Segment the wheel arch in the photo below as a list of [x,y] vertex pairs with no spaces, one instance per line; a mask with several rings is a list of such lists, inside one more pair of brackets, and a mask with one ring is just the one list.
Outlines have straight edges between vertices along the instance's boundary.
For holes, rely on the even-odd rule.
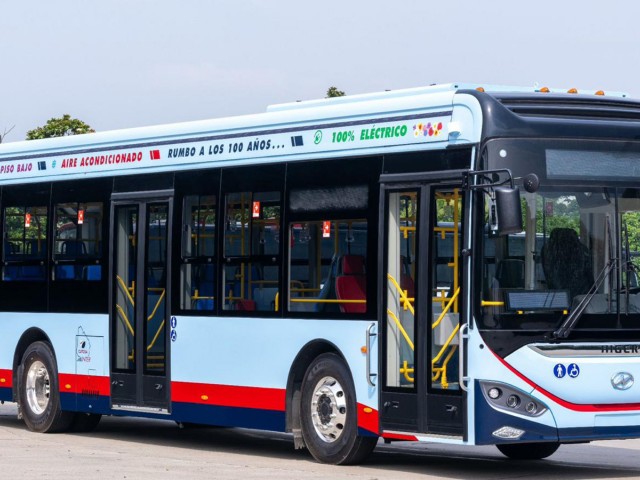
[[12,371],[13,377],[13,400],[18,402],[18,387],[20,375],[19,374],[19,369],[21,365],[22,358],[27,348],[35,342],[40,341],[46,342],[51,346],[51,350],[57,362],[57,360],[53,346],[49,338],[44,331],[36,327],[32,327],[25,331],[22,335],[18,343],[14,352],[13,365]]
[[301,428],[301,415],[300,411],[301,401],[302,385],[306,371],[314,360],[319,356],[326,353],[334,353],[344,362],[353,379],[350,367],[346,361],[345,357],[337,346],[328,340],[322,339],[317,339],[311,341],[304,345],[295,358],[291,366],[287,380],[286,393],[285,418],[286,422],[286,432],[294,432],[295,448],[301,448],[305,446],[299,433]]

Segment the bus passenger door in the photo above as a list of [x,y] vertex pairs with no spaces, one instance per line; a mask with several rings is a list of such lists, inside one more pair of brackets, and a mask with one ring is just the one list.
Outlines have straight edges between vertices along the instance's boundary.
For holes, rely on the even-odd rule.
[[170,240],[172,203],[170,198],[148,199],[150,200],[118,201],[112,204],[111,246],[111,296],[110,311],[111,333],[111,352],[110,359],[112,408],[147,410],[157,412],[168,411],[170,403],[168,316],[167,302],[169,298],[170,272],[169,253],[171,249]]
[[384,189],[384,270],[382,283],[381,360],[380,371],[382,375],[380,414],[382,429],[386,431],[414,432],[463,437],[463,394],[459,381],[459,348],[458,344],[461,314],[461,270],[460,266],[462,199],[461,189],[430,185],[410,186],[388,187]]

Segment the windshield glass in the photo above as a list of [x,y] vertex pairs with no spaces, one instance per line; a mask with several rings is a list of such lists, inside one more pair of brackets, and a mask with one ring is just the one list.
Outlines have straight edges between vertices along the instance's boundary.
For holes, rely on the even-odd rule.
[[640,330],[640,289],[637,272],[640,265],[640,190],[633,188],[543,186],[537,193],[522,193],[523,223],[525,227],[523,232],[500,237],[487,234],[491,229],[485,226],[482,272],[482,327],[488,329],[555,331],[582,302],[584,309],[574,326],[574,330],[628,329]]

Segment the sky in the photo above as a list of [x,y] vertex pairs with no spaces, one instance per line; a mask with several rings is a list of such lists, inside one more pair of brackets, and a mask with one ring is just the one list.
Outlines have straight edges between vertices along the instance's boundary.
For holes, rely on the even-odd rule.
[[563,0],[526,2],[515,0],[365,0],[207,0],[38,0],[20,1],[0,0],[0,135],[12,128],[4,142],[22,141],[28,131],[66,113],[84,121],[98,131],[264,112],[268,105],[324,97],[328,87],[335,86],[349,94],[365,93],[453,82],[528,86],[532,85],[625,92],[640,99],[640,3],[636,0]]

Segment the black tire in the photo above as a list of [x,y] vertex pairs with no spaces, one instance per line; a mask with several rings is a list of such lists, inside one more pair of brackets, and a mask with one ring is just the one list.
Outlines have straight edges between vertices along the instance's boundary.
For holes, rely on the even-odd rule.
[[516,460],[540,460],[548,457],[557,451],[560,445],[558,442],[549,442],[547,443],[533,443],[511,444],[502,444],[496,445],[499,451],[509,458]]
[[72,432],[81,433],[87,433],[93,431],[98,425],[101,419],[102,415],[101,414],[79,413],[75,413],[70,429]]
[[67,431],[70,427],[74,418],[74,413],[61,410],[57,365],[50,345],[45,342],[39,341],[29,345],[22,358],[18,390],[20,409],[24,421],[28,429],[35,432],[48,433]]
[[[323,354],[316,358],[307,370],[302,386],[301,407],[301,422],[303,439],[312,456],[320,462],[332,464],[355,464],[361,462],[374,448],[377,442],[377,437],[362,436],[358,435],[356,398],[352,379],[349,371],[342,360],[336,354]],[[333,414],[338,416],[334,418],[329,417]]]

